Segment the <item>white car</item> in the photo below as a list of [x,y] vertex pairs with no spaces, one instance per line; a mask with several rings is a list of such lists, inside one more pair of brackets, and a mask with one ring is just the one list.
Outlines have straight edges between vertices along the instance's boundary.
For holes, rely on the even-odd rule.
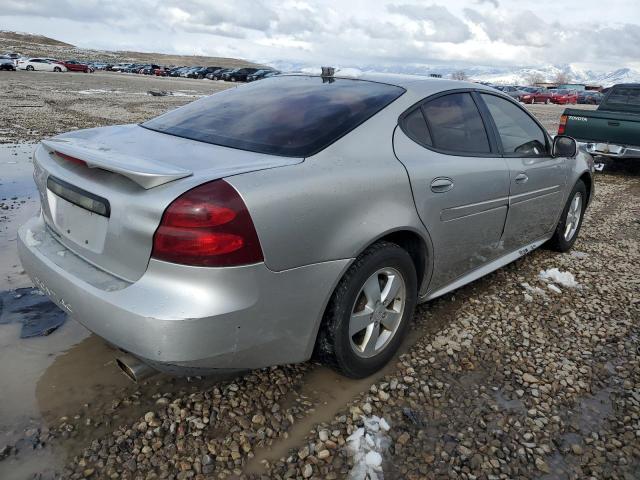
[[51,59],[41,58],[30,58],[26,59],[20,59],[18,62],[18,68],[22,70],[34,71],[36,70],[43,71],[56,72],[60,72],[67,71],[67,68],[63,64],[58,63]]

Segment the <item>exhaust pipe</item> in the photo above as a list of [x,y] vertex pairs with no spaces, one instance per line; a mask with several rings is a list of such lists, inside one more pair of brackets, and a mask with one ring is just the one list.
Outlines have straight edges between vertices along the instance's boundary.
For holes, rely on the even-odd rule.
[[159,372],[135,357],[131,355],[125,355],[116,359],[116,363],[121,370],[128,378],[137,383],[143,380],[155,375]]

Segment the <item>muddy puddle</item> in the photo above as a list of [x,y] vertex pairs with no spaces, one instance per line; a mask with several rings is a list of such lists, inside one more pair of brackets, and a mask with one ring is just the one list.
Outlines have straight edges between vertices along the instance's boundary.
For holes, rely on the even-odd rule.
[[[114,350],[73,320],[68,319],[58,308],[31,286],[30,281],[23,271],[17,256],[16,235],[19,225],[39,212],[39,201],[32,175],[31,156],[35,146],[31,144],[0,144],[0,380],[0,450],[6,445],[16,445],[18,452],[0,462],[0,477],[4,480],[29,478],[32,473],[50,470],[60,465],[65,456],[58,452],[52,452],[45,442],[34,442],[34,431],[39,435],[51,423],[57,422],[60,416],[77,411],[84,405],[109,397],[109,393],[125,387],[131,388],[127,379],[118,372],[114,365]],[[29,327],[36,327],[46,323],[45,336],[31,336],[35,332]]]

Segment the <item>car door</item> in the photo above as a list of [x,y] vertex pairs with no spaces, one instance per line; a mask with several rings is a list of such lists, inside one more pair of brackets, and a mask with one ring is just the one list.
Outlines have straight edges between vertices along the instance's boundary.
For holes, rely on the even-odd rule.
[[479,96],[490,117],[500,148],[509,167],[510,176],[509,197],[509,209],[503,236],[503,247],[506,252],[515,250],[551,234],[556,224],[562,204],[566,180],[566,159],[551,157],[551,142],[543,127],[523,108],[513,101],[489,92],[481,92]]
[[430,97],[403,114],[394,133],[394,149],[398,158],[405,166],[408,172],[418,214],[429,232],[433,246],[433,273],[430,284],[430,291],[439,288],[496,257],[507,214],[509,183],[509,171],[504,159],[499,156],[494,139],[486,130],[485,123],[470,91],[454,91]]

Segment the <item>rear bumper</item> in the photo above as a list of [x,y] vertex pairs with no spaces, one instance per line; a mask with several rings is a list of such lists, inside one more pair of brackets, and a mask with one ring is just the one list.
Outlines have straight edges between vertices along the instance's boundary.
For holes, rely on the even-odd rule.
[[33,218],[18,230],[18,248],[23,267],[38,287],[76,320],[107,341],[165,372],[181,375],[205,374],[220,369],[246,369],[307,360],[312,353],[318,327],[326,304],[339,278],[350,263],[349,259],[325,262],[280,272],[272,272],[263,263],[233,268],[207,268],[183,266],[154,260],[150,261],[146,273],[134,283],[124,282],[88,264],[59,243],[41,218]]
[[640,147],[636,146],[627,146],[608,143],[584,142],[578,142],[580,147],[586,152],[594,156],[602,156],[614,159],[618,159],[635,158],[640,159]]

